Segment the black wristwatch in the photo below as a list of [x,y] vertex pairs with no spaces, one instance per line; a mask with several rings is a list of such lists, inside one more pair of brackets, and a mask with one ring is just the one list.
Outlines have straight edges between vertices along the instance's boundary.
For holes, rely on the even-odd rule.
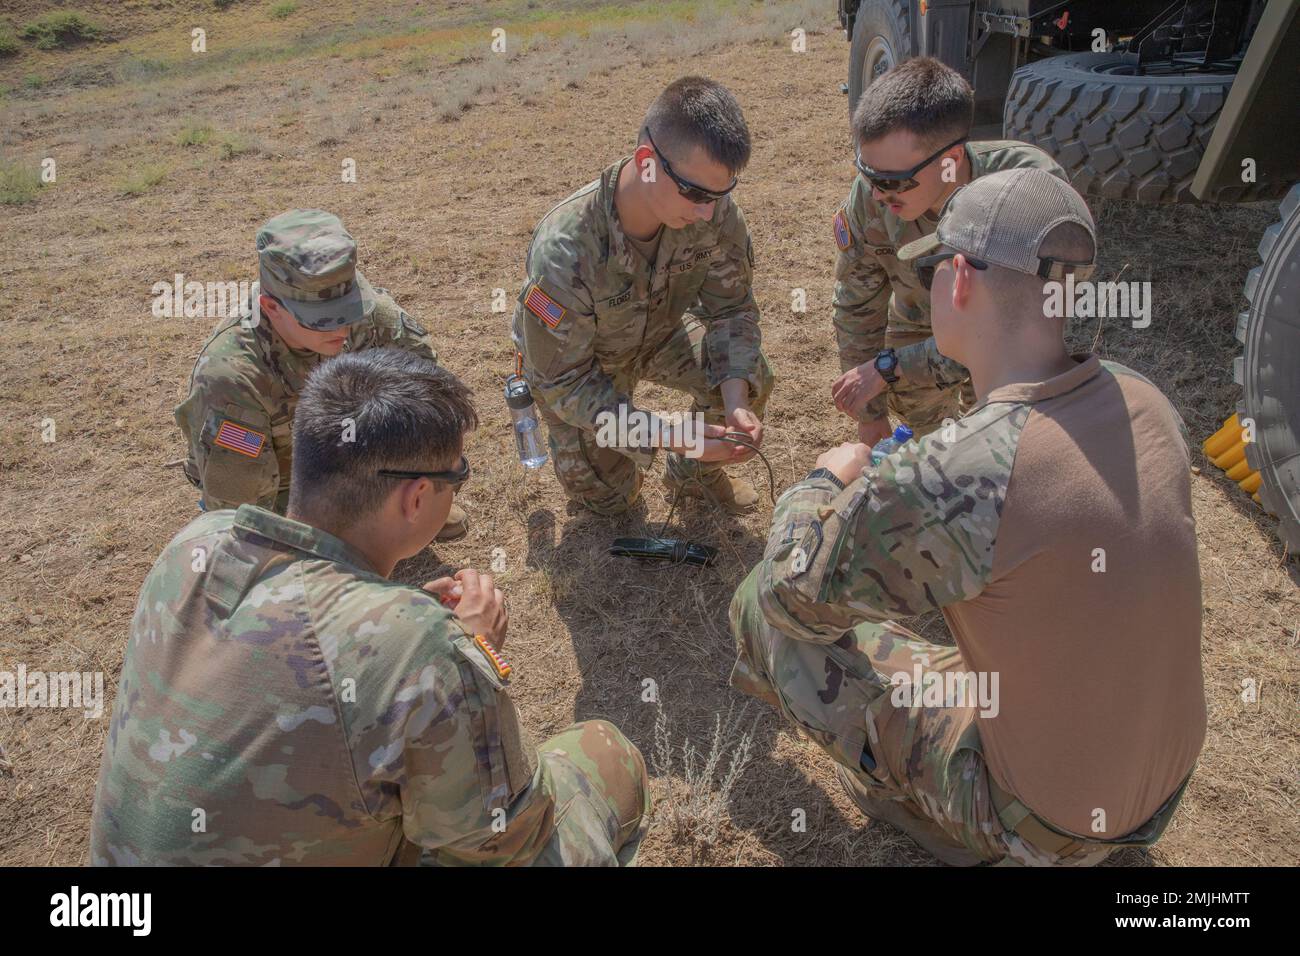
[[809,480],[817,478],[826,478],[836,485],[840,490],[844,490],[845,485],[833,472],[826,468],[822,467],[813,470],[806,476],[805,480]]
[[886,348],[879,352],[874,361],[874,366],[885,382],[892,386],[900,379],[897,373],[898,361],[894,348]]

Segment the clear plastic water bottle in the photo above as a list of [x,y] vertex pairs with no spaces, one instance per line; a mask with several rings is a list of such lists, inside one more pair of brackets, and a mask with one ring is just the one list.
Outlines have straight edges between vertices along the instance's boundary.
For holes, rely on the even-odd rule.
[[913,438],[913,432],[907,425],[899,425],[891,435],[879,441],[871,450],[871,460],[873,467],[878,465],[884,459]]
[[529,469],[537,469],[547,462],[548,457],[535,404],[526,381],[518,375],[512,375],[506,380],[505,398],[511,412],[518,454],[523,465]]

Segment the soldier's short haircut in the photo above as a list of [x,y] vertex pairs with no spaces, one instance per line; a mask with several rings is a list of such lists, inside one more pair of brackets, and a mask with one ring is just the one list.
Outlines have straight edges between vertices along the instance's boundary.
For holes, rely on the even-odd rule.
[[[671,161],[682,158],[694,147],[701,147],[709,157],[736,175],[744,169],[750,159],[751,145],[750,134],[739,104],[729,90],[715,81],[700,76],[687,76],[674,81],[653,101],[642,125],[649,128],[656,145],[662,149]],[[646,142],[643,128],[638,135],[638,142]]]
[[[1047,294],[1046,279],[991,264],[989,269],[984,273],[990,294],[999,308],[999,315],[1002,321],[1015,325],[1027,320],[1042,321],[1044,300]],[[1056,226],[1045,235],[1038,249],[1038,256],[1068,261],[1080,262],[1092,260],[1096,250],[1093,238],[1083,226],[1067,222]]]
[[852,115],[852,127],[858,143],[868,143],[900,130],[911,132],[926,146],[936,149],[969,132],[973,123],[974,101],[971,87],[960,73],[933,57],[917,57],[906,60],[880,76],[861,95]]
[[403,349],[377,348],[342,354],[324,362],[312,372],[301,393],[293,424],[293,457],[289,506],[290,512],[329,518],[340,528],[377,509],[400,484],[399,480],[378,475],[380,469],[434,471],[455,470],[464,434],[478,425],[470,389],[437,363]]

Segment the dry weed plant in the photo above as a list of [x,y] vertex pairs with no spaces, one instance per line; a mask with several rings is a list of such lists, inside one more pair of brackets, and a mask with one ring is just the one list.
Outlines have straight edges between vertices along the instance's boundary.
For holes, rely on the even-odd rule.
[[667,824],[674,840],[688,845],[692,863],[701,862],[718,842],[723,827],[727,820],[731,795],[751,758],[754,736],[754,727],[742,730],[740,724],[747,708],[736,714],[734,705],[728,708],[726,715],[715,713],[712,737],[706,754],[687,737],[680,744],[681,766],[680,779],[675,779],[674,749],[670,723],[661,703],[657,703],[650,763],[656,776],[666,782],[666,795],[657,808],[657,820]]

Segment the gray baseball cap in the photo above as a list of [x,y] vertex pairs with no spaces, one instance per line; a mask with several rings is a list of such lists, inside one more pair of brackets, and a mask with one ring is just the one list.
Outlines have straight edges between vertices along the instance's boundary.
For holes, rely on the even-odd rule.
[[[1042,168],[1017,168],[987,174],[956,190],[947,200],[934,233],[903,246],[897,253],[898,260],[911,261],[939,251],[940,245],[993,265],[1057,281],[1072,273],[1078,281],[1087,279],[1095,269],[1096,231],[1094,221],[1082,197],[1068,183]],[[1094,253],[1087,262],[1071,262],[1038,256],[1043,240],[1053,229],[1066,222],[1084,227],[1092,238]]]
[[356,267],[356,243],[337,216],[321,210],[308,209],[287,211],[267,221],[256,235],[261,291],[279,300],[303,326],[318,331],[330,331],[361,322],[374,311],[376,299],[374,290]]

